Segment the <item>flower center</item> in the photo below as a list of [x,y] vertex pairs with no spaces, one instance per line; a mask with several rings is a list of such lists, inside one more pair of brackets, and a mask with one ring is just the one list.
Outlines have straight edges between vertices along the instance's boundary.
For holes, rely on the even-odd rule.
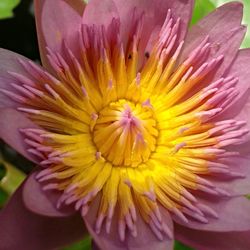
[[156,122],[152,108],[148,101],[142,104],[130,102],[123,99],[120,99],[119,101],[111,103],[100,111],[93,130],[93,140],[101,155],[103,156],[114,165],[119,166],[126,166],[137,167],[139,164],[148,160],[151,154],[155,149],[156,141],[158,134],[156,127]]

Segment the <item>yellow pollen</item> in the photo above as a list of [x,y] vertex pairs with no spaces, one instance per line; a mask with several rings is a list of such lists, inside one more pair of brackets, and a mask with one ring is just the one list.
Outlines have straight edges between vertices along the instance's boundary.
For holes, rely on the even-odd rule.
[[100,111],[93,133],[93,140],[98,150],[102,156],[116,166],[128,166],[135,167],[139,165],[140,163],[145,162],[149,159],[151,153],[155,150],[158,133],[156,126],[156,121],[151,107],[142,106],[140,103],[136,104],[122,99],[118,101],[110,103],[109,105]]

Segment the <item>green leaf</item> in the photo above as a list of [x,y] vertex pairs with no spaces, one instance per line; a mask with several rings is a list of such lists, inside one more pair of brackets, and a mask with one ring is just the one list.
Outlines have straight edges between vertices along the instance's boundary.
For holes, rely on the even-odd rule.
[[0,0],[0,19],[9,18],[13,16],[13,10],[20,2],[20,0]]
[[91,248],[91,239],[92,238],[88,237],[83,240],[71,246],[65,248],[62,250],[90,250]]
[[248,27],[246,35],[241,46],[241,48],[245,48],[250,47],[250,2],[249,0],[245,0],[243,1],[244,5],[244,9],[243,22],[245,25],[248,25]]
[[7,193],[0,189],[0,208],[4,206],[5,202],[6,202],[8,197]]
[[10,195],[14,193],[14,192],[19,186],[25,178],[26,177],[25,174],[11,164],[5,161],[0,158],[0,188],[8,194]]
[[176,241],[175,242],[174,250],[195,250],[191,248],[186,246],[180,242]]
[[215,9],[215,5],[209,0],[196,0],[195,3],[194,11],[193,12],[193,16],[191,21],[191,25],[193,25],[194,24],[205,16],[210,12],[214,10]]
[[0,162],[0,180],[2,180],[6,174],[6,169],[3,163]]

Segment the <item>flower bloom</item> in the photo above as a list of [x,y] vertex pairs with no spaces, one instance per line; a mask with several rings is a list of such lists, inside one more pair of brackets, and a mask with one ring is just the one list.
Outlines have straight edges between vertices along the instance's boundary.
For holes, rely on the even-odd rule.
[[[39,165],[13,197],[1,214],[0,249],[17,249],[20,244],[25,249],[51,249],[78,239],[84,232],[83,220],[97,247],[101,249],[172,249],[174,237],[198,249],[250,249],[250,203],[243,196],[250,192],[249,169],[249,83],[250,71],[247,66],[250,58],[250,49],[238,50],[245,33],[245,27],[241,25],[242,6],[239,2],[227,4],[216,10],[186,32],[194,1],[143,0],[93,0],[86,6],[80,1],[44,0],[36,2],[36,18],[41,56],[44,68],[17,54],[4,50],[0,51],[1,137],[21,153]],[[16,220],[20,220],[20,226],[15,224]]]

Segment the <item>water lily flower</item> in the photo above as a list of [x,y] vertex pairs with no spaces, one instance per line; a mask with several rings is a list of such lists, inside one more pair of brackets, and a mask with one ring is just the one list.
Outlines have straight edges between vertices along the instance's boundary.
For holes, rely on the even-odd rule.
[[0,249],[12,250],[17,249],[34,250],[55,249],[80,239],[88,231],[93,239],[93,248],[106,250],[139,249],[172,249],[175,238],[197,249],[250,249],[250,203],[244,196],[250,192],[250,136],[249,69],[250,49],[238,50],[247,28],[241,25],[242,13],[242,4],[235,2],[224,5],[213,12],[187,31],[193,6],[193,0],[92,0],[85,6],[81,0],[36,0],[35,5],[37,29],[43,67],[18,54],[2,49],[0,55],[0,135],[3,140],[29,159],[37,164],[36,168],[13,196],[0,215]]

